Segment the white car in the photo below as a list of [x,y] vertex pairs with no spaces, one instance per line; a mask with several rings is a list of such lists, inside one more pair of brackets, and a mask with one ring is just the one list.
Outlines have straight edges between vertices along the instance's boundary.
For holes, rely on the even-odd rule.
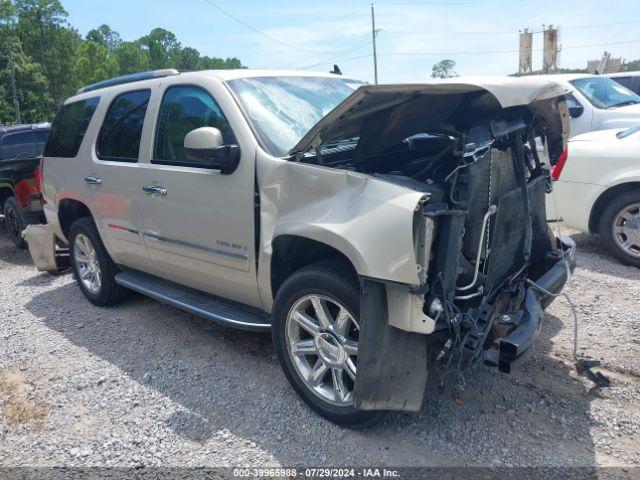
[[552,173],[552,177],[555,181],[552,194],[547,196],[548,219],[562,219],[566,225],[581,231],[600,234],[603,244],[610,253],[624,263],[640,267],[640,124],[627,130],[615,129],[592,132],[572,138]]
[[579,74],[546,75],[546,78],[562,85],[571,90],[571,94],[567,95],[570,119],[570,136],[574,136],[593,131],[609,129],[623,129],[632,127],[640,123],[640,95],[633,92],[613,79],[606,76]]

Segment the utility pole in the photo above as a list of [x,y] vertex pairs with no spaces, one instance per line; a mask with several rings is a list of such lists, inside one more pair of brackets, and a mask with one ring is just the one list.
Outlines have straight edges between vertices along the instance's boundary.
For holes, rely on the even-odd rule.
[[377,58],[376,43],[376,39],[378,31],[375,26],[375,20],[374,5],[375,4],[371,3],[371,10],[372,32],[373,55],[374,73],[374,77],[376,86],[378,83],[378,75]]
[[17,91],[15,77],[15,65],[13,61],[12,52],[12,48],[10,45],[9,50],[9,64],[11,76],[12,97],[15,110],[16,120],[17,125],[22,123],[21,117],[20,106]]

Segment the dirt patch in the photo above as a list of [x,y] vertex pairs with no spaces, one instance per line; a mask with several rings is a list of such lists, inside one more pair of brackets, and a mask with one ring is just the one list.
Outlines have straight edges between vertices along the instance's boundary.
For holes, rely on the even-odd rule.
[[47,405],[30,398],[33,388],[26,380],[23,375],[15,371],[5,371],[0,373],[0,395],[5,397],[1,411],[6,423],[10,425],[24,423],[31,423],[37,426],[41,426],[50,409]]

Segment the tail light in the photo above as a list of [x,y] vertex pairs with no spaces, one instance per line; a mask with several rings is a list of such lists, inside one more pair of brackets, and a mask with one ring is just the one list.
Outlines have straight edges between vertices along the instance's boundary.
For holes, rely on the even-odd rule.
[[556,181],[559,179],[568,157],[568,145],[563,151],[559,158],[557,163],[552,171],[551,176],[552,180]]
[[[34,182],[36,186],[37,191],[42,195],[43,191],[44,173],[44,157],[41,157],[39,166],[35,168],[34,175]],[[42,203],[45,203],[44,197],[42,197]]]

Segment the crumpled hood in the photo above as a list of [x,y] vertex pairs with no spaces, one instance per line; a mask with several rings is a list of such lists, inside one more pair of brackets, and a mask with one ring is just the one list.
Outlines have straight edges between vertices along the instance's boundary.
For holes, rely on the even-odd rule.
[[[414,126],[415,133],[419,133],[419,126],[438,124],[443,125],[444,130],[449,123],[454,131],[454,124],[465,121],[462,117],[454,119],[461,104],[465,101],[487,97],[479,101],[485,104],[494,104],[498,108],[507,108],[551,99],[568,94],[570,90],[553,81],[534,77],[515,78],[507,77],[467,77],[422,84],[368,85],[359,88],[318,122],[288,153],[293,154],[301,153],[324,144],[361,136],[367,126],[367,130],[377,137],[384,133],[383,144],[399,140]],[[384,132],[380,130],[381,125],[370,125],[373,123],[384,123]],[[380,142],[374,142],[379,148],[383,146]],[[385,112],[384,118],[377,114]]]

